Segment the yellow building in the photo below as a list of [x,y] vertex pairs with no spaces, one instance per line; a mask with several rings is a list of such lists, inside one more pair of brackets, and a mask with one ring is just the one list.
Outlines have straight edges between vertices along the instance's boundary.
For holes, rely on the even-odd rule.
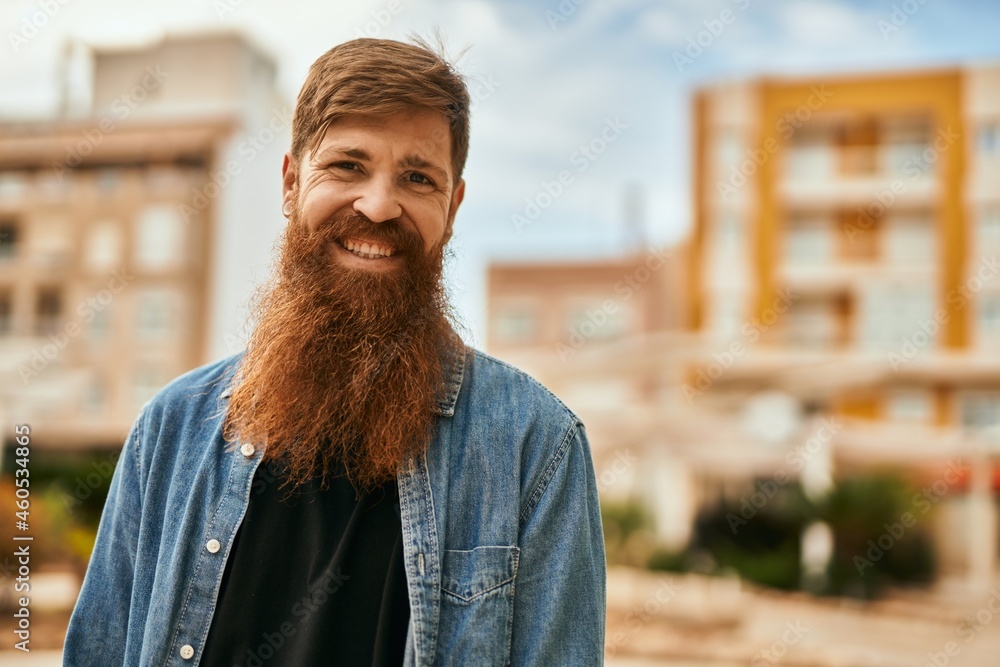
[[[706,87],[696,92],[693,107],[693,222],[683,261],[662,276],[677,273],[644,305],[669,325],[662,328],[622,327],[623,336],[600,341],[593,338],[563,359],[557,352],[584,322],[599,302],[595,294],[613,291],[607,262],[579,263],[555,276],[549,266],[494,268],[490,282],[490,349],[533,372],[582,415],[591,436],[603,496],[639,496],[655,512],[657,538],[670,549],[683,548],[699,508],[744,495],[757,479],[795,480],[810,493],[822,493],[839,477],[886,466],[941,491],[933,525],[943,573],[963,574],[977,587],[992,579],[998,558],[993,462],[1000,440],[1000,67],[791,79],[761,79]],[[577,306],[589,293],[589,310]]]
[[[864,363],[866,374],[835,398],[845,415],[981,427],[1000,424],[1000,392],[996,384],[1000,346],[1000,279],[995,258],[1000,245],[1000,68],[797,80],[767,80],[703,89],[695,100],[695,218],[690,279],[692,318],[697,330],[722,339],[759,335],[762,346],[782,351],[778,364]],[[867,379],[876,369],[887,371],[874,385]],[[787,312],[775,313],[790,298]]]
[[723,353],[690,368],[687,386],[689,399],[711,401],[778,391],[796,398],[806,411],[837,416],[839,426],[830,443],[834,469],[885,464],[906,466],[930,481],[942,475],[953,458],[972,462],[970,474],[949,487],[942,546],[945,566],[967,566],[980,580],[991,577],[997,561],[993,460],[1000,438],[1000,67],[902,73],[759,80],[709,87],[698,92],[694,102],[694,227],[689,278],[692,323],[713,349],[726,352],[732,344],[745,346],[740,354]]

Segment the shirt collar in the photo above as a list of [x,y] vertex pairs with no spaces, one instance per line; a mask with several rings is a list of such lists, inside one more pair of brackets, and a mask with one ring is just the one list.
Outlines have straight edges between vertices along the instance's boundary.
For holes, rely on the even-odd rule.
[[463,383],[466,360],[471,350],[456,336],[456,348],[444,357],[444,381],[441,394],[437,404],[437,414],[450,417],[454,415],[456,403]]
[[[456,403],[462,386],[467,358],[471,350],[461,341],[457,340],[458,348],[445,356],[444,361],[444,381],[440,397],[436,403],[435,411],[438,415],[450,417],[454,415]],[[235,369],[238,363],[242,359],[244,352],[241,352],[235,359],[234,363],[225,378],[225,386],[219,398],[228,399],[234,387]]]

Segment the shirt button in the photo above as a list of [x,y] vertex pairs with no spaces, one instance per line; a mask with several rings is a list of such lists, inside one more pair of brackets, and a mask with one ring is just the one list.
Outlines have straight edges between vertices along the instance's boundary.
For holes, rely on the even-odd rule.
[[249,443],[244,443],[241,447],[240,452],[246,457],[250,457],[255,453],[255,448],[253,444]]
[[206,547],[208,551],[212,553],[216,553],[220,550],[221,546],[220,542],[215,539],[211,539],[206,543]]
[[192,658],[194,654],[194,648],[190,645],[186,644],[180,648],[180,656],[186,660]]

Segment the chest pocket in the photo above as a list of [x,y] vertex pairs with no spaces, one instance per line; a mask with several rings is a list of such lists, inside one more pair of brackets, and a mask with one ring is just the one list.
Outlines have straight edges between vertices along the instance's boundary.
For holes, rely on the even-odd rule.
[[438,656],[444,665],[506,665],[509,659],[513,612],[514,592],[520,549],[514,546],[483,546],[468,550],[445,550],[443,554],[441,586],[442,592],[441,618]]

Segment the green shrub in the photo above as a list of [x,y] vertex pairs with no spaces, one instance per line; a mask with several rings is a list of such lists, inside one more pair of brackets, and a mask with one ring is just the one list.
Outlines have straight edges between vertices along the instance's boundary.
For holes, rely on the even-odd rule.
[[[870,474],[843,479],[821,502],[811,502],[796,483],[780,486],[764,502],[748,502],[766,481],[752,486],[737,500],[724,500],[702,510],[696,520],[694,534],[688,549],[679,553],[652,548],[645,564],[652,569],[716,574],[733,570],[744,579],[762,585],[789,590],[802,588],[801,539],[805,528],[816,521],[828,524],[833,534],[834,548],[827,570],[812,592],[869,599],[882,595],[889,586],[923,585],[934,579],[935,558],[929,533],[929,513],[915,499],[918,490],[897,475]],[[631,509],[632,516],[649,516],[636,509]],[[902,521],[907,512],[913,520]]]

